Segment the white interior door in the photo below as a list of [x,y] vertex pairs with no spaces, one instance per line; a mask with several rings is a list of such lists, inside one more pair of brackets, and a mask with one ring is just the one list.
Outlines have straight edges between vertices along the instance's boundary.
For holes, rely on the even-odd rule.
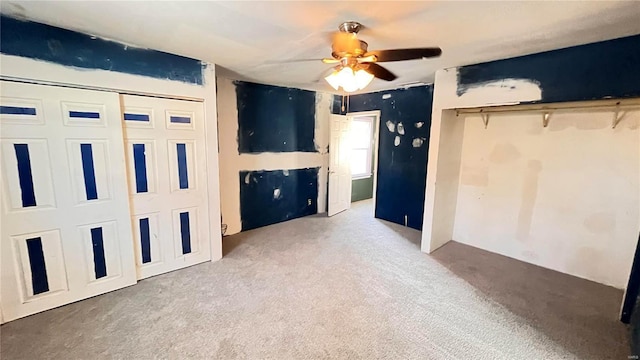
[[211,240],[209,234],[209,221],[220,221],[208,218],[206,157],[203,103],[199,102],[155,98],[139,96],[122,95],[125,140],[129,173],[129,189],[132,207],[132,222],[138,277],[143,278],[211,260]]
[[330,134],[329,153],[330,157],[329,174],[329,189],[328,216],[332,216],[349,208],[351,203],[351,188],[352,184],[350,164],[351,144],[350,139],[351,121],[351,117],[340,115],[331,115],[330,120]]
[[120,107],[118,94],[113,93],[1,81],[2,97],[0,101],[2,194],[3,202],[2,216],[0,270],[3,320],[8,321],[136,283],[135,263],[133,253],[123,140],[120,118]]

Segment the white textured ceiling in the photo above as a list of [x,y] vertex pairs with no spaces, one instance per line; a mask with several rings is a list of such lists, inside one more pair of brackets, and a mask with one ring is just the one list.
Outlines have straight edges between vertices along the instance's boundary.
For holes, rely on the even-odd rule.
[[320,77],[330,66],[317,61],[281,63],[290,60],[328,57],[331,51],[329,33],[345,20],[357,20],[369,28],[360,33],[360,38],[368,42],[370,50],[377,49],[440,46],[444,54],[438,59],[427,59],[381,64],[398,75],[398,80],[387,82],[376,79],[366,90],[388,89],[416,82],[431,83],[438,69],[499,59],[631,35],[640,34],[640,2],[636,1],[464,2],[373,2],[363,1],[321,2],[309,1],[287,2],[250,2],[120,1],[116,2],[90,1],[76,2],[3,0],[0,4],[3,13],[123,42],[136,46],[160,50],[214,63],[221,67],[218,71],[225,76],[263,83],[326,91],[333,91]]

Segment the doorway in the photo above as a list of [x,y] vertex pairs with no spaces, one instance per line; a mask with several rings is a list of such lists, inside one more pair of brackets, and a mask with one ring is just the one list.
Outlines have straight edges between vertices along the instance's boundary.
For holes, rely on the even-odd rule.
[[375,198],[377,179],[377,155],[380,111],[367,111],[365,112],[350,113],[346,115],[332,115],[331,122],[330,155],[328,209],[328,215],[332,216],[349,208],[352,202],[364,200],[373,198],[374,215],[376,202]]
[[375,184],[377,169],[377,158],[379,121],[380,115],[379,111],[373,111],[371,112],[361,112],[347,114],[352,117],[351,134],[351,155],[350,160],[352,188],[351,197],[351,203],[375,198]]
[[373,164],[375,144],[374,126],[375,122],[375,117],[371,116],[361,115],[353,117],[351,131],[351,156],[350,160],[352,185],[351,202],[355,202],[373,198],[373,178],[374,168]]

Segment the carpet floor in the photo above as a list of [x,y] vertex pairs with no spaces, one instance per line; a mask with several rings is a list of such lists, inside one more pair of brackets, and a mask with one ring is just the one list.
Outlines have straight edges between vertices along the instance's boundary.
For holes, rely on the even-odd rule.
[[345,359],[626,359],[629,354],[628,329],[617,320],[622,291],[538,267],[457,243],[451,242],[430,256],[419,251],[420,232],[373,218],[370,200],[353,204],[352,209],[330,218],[320,215],[301,218],[224,238],[224,259],[214,263],[206,263],[141,281],[136,285],[8,323],[1,327],[1,359],[148,359],[152,358]]

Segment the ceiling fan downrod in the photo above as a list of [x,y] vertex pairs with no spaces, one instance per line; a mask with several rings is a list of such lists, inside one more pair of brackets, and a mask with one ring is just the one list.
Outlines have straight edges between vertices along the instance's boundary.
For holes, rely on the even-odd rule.
[[355,21],[348,21],[339,25],[338,28],[341,32],[352,33],[356,34],[362,29],[362,25],[359,22]]

